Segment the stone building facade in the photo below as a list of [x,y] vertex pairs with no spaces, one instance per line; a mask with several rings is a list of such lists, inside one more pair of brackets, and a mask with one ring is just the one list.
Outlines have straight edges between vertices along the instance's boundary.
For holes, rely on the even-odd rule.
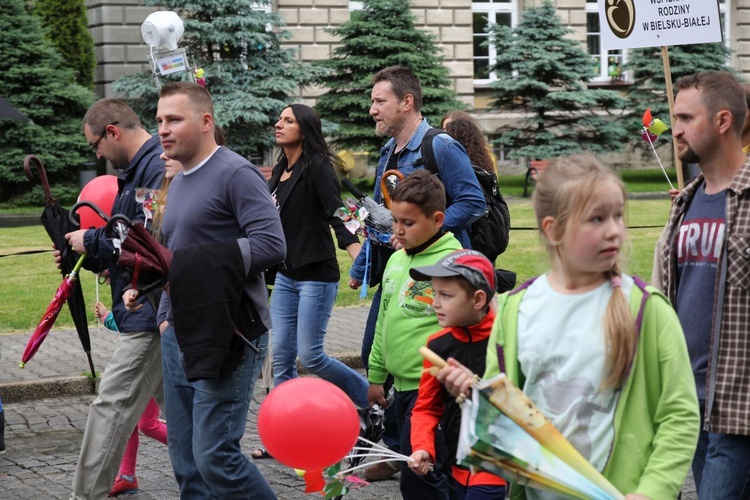
[[[537,0],[411,0],[412,12],[416,18],[416,26],[434,34],[452,75],[454,87],[458,97],[472,108],[485,130],[492,131],[510,118],[506,115],[488,111],[490,74],[486,69],[495,55],[480,46],[485,24],[494,22],[515,25],[526,6],[534,4]],[[141,39],[140,25],[155,8],[142,6],[141,0],[87,0],[87,5],[90,29],[94,38],[98,64],[95,76],[95,90],[99,96],[112,96],[110,84],[119,77],[148,68],[148,48]],[[335,37],[326,32],[326,28],[340,25],[361,7],[361,2],[346,0],[275,0],[266,8],[281,15],[292,37],[285,44],[297,50],[299,59],[313,61],[329,58],[338,41]],[[592,81],[593,85],[611,86],[628,85],[627,73],[614,78],[610,75],[622,63],[627,54],[598,53],[598,19],[596,0],[554,0],[562,22],[573,30],[572,36],[586,46],[592,54],[592,66],[601,74]],[[750,78],[750,0],[718,0],[724,21],[728,46],[733,50],[731,65],[744,76]],[[323,88],[307,87],[299,97],[308,104],[313,104]]]

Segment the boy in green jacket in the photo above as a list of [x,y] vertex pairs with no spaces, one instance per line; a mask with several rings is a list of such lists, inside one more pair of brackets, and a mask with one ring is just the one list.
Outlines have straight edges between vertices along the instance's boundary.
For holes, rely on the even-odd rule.
[[[378,315],[374,341],[369,359],[369,382],[368,401],[387,407],[383,386],[389,374],[393,376],[395,393],[394,403],[400,438],[402,454],[411,455],[410,422],[411,412],[417,397],[422,371],[422,359],[418,348],[424,346],[429,336],[441,329],[432,305],[433,291],[430,282],[415,281],[410,277],[409,268],[436,264],[444,256],[462,247],[453,235],[442,230],[445,207],[445,191],[439,179],[427,171],[417,171],[398,184],[391,197],[391,208],[394,229],[391,244],[398,249],[390,258],[384,272],[382,287],[382,298]],[[448,479],[440,470],[444,456],[436,457],[434,471],[424,476],[420,476],[411,471],[405,462],[401,463],[400,489],[404,499],[449,499]]]

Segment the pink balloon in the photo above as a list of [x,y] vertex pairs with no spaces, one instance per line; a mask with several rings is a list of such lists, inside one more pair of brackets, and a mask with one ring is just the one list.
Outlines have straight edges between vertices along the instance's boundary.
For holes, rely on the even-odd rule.
[[259,435],[264,446],[271,456],[283,464],[296,469],[313,470],[325,468],[342,460],[353,448],[359,433],[359,417],[355,406],[343,391],[329,382],[316,378],[296,378],[285,382],[274,388],[261,404],[257,421]]

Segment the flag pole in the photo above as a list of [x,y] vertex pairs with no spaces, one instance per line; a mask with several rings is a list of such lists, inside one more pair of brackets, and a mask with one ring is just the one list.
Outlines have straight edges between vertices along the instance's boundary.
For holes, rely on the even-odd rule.
[[[668,46],[664,45],[661,50],[663,63],[665,81],[669,106],[670,124],[672,120],[674,109],[674,97],[673,88],[668,50]],[[675,166],[677,174],[677,179],[678,189],[682,190],[684,186],[684,177],[682,163],[678,156],[677,143],[673,134],[673,151]]]

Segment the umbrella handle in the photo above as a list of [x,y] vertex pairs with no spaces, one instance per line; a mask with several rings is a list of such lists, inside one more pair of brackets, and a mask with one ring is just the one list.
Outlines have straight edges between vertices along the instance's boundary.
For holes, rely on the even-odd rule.
[[133,224],[129,218],[121,214],[117,214],[106,220],[108,221],[105,227],[105,235],[109,238],[113,238],[119,235],[115,231],[115,225],[119,223],[123,224],[127,229],[131,228]]
[[71,208],[68,216],[71,223],[76,226],[80,226],[79,217],[77,213],[78,209],[82,207],[87,207],[91,209],[101,218],[106,222],[110,222],[110,219],[97,205],[92,202],[88,201],[80,201]]
[[31,168],[31,162],[36,165],[38,174],[44,191],[47,203],[56,201],[52,197],[44,166],[40,159],[34,155],[30,155],[25,156],[23,163],[25,174],[29,180],[33,180],[34,178]]
[[391,197],[391,191],[388,190],[389,179],[391,176],[395,176],[397,180],[396,182],[404,180],[404,176],[402,172],[394,169],[391,169],[384,172],[382,176],[380,181],[381,193],[383,197],[385,207],[390,209]]

